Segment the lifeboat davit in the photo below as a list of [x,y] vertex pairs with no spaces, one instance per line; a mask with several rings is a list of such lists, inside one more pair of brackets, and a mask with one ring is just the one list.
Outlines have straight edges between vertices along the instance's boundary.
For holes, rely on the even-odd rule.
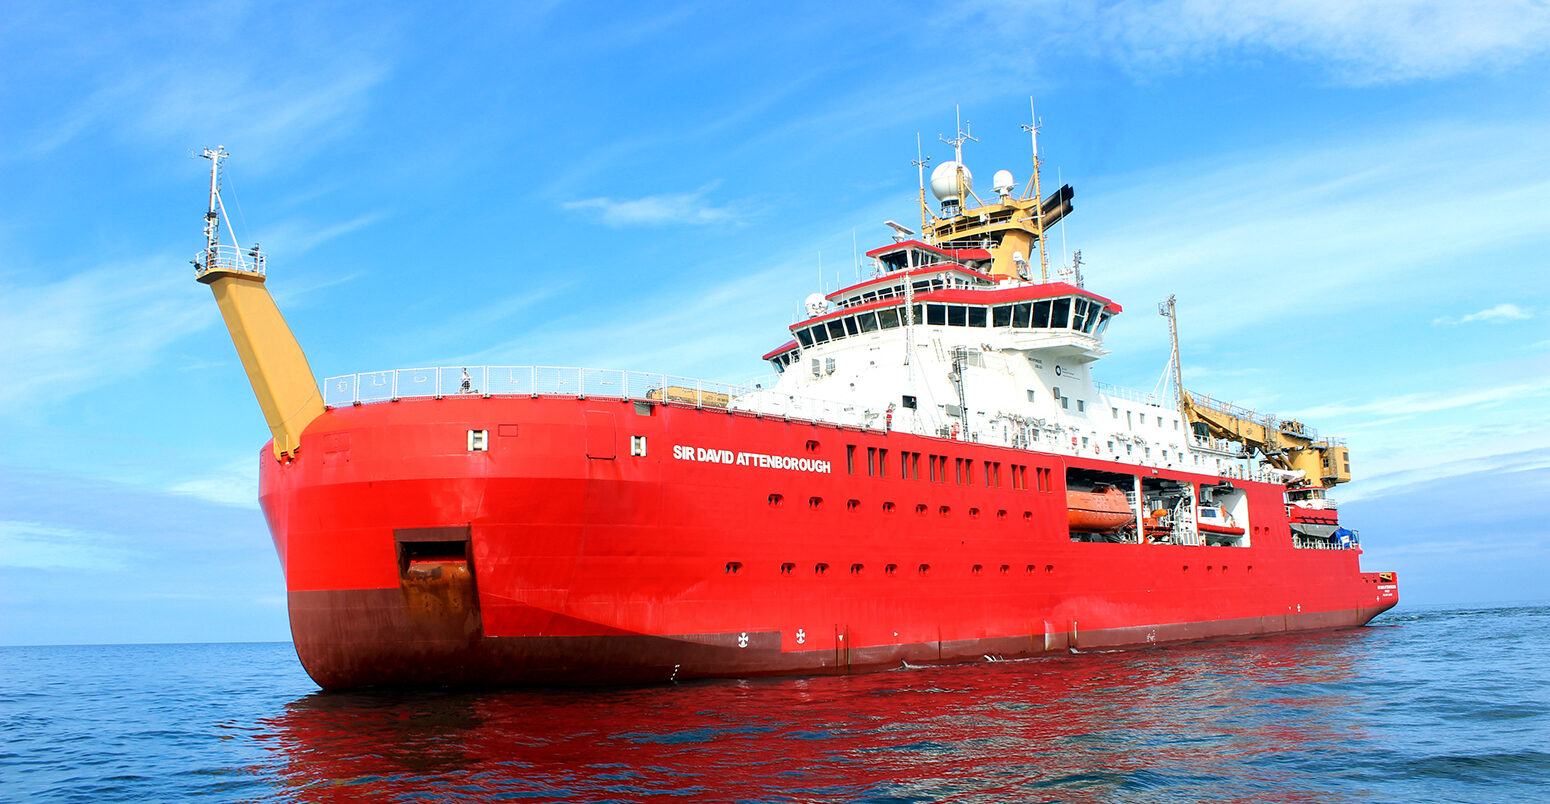
[[1084,532],[1108,532],[1117,530],[1133,523],[1135,516],[1124,493],[1111,486],[1098,488],[1091,492],[1067,491],[1069,528],[1073,531]]

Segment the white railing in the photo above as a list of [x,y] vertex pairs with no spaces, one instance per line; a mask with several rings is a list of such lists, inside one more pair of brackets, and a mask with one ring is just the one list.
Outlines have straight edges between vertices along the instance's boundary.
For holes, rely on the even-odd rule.
[[[727,383],[655,373],[570,367],[520,366],[454,366],[401,369],[328,377],[323,384],[324,404],[337,408],[415,398],[454,398],[470,396],[559,396],[616,398],[717,409],[879,431],[890,429],[957,440],[1090,458],[1102,456],[1141,466],[1174,466],[1160,457],[1107,455],[1090,445],[1074,445],[1065,430],[992,426],[961,433],[946,427],[934,428],[932,418],[897,409],[891,419],[885,410],[869,408],[856,402],[795,396],[778,391],[773,375],[741,383]],[[1266,482],[1277,482],[1266,468],[1233,464],[1223,468],[1222,476]],[[1234,444],[1220,448],[1236,457],[1241,457],[1241,445]],[[1181,463],[1181,471],[1200,470]]]
[[1095,381],[1094,386],[1099,392],[1107,397],[1124,399],[1153,406],[1159,406],[1160,402],[1154,394],[1127,387],[1114,385],[1107,383]]
[[206,250],[199,251],[193,260],[196,270],[196,277],[203,275],[211,270],[231,270],[261,275],[265,274],[266,255],[256,247],[245,250],[230,246],[215,247],[213,254]]
[[524,366],[458,366],[400,369],[332,377],[325,380],[324,401],[330,408],[416,397],[444,397],[466,395],[559,395],[661,400],[725,407],[729,401],[749,391],[749,386],[643,372],[566,367]]

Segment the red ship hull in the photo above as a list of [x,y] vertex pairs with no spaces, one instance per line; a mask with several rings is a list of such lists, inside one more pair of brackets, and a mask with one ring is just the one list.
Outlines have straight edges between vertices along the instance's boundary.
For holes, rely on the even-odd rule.
[[[1398,603],[1394,575],[1359,572],[1359,550],[1295,550],[1280,486],[1234,480],[1248,495],[1251,547],[1072,542],[1063,479],[1069,466],[1212,484],[1215,476],[679,405],[569,397],[466,397],[397,401],[330,410],[307,426],[295,461],[262,460],[261,501],[286,575],[294,645],[307,672],[324,689],[405,684],[610,684],[711,677],[854,672],[900,666],[1358,626]],[[920,477],[901,477],[901,454],[919,453]],[[470,431],[484,431],[487,449],[472,451]],[[930,456],[942,456],[939,479],[926,472]]]

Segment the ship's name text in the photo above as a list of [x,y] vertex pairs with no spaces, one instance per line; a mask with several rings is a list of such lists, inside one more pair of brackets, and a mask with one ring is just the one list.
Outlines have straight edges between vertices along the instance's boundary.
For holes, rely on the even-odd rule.
[[831,473],[831,463],[824,460],[748,452],[734,452],[729,450],[709,449],[684,445],[675,445],[673,449],[674,459],[698,462],[713,463],[823,473]]

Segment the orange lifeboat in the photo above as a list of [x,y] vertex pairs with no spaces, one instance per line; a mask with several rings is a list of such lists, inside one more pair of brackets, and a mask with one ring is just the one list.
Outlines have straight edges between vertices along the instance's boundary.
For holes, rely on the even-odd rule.
[[1102,486],[1090,492],[1067,491],[1069,528],[1073,531],[1084,532],[1108,532],[1117,530],[1133,523],[1135,515],[1131,509],[1124,493],[1111,486]]

